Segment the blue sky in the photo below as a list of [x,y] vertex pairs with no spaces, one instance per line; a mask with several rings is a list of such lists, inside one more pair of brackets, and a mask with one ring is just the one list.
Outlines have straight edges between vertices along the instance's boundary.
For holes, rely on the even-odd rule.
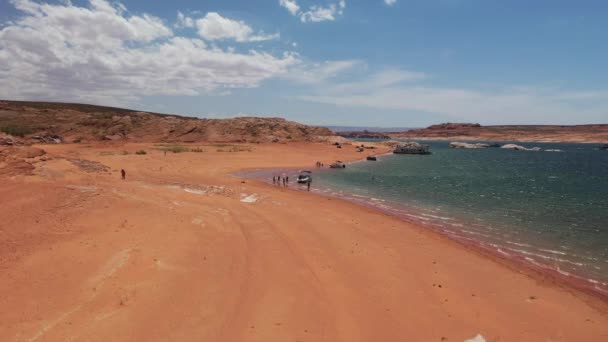
[[226,117],[239,115],[280,116],[311,124],[377,126],[419,126],[448,121],[470,121],[485,124],[561,124],[608,123],[608,46],[606,42],[608,5],[605,1],[436,0],[414,1],[361,0],[173,1],[70,1],[0,0],[0,98],[84,102],[131,107],[145,110],[211,117]]

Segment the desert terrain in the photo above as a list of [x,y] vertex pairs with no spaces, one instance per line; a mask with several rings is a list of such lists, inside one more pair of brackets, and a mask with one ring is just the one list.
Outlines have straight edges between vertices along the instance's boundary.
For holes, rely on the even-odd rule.
[[443,124],[433,125],[423,129],[419,129],[402,132],[383,133],[393,139],[416,139],[464,141],[508,141],[531,142],[560,142],[583,143],[600,143],[604,144],[608,143],[608,124],[582,125],[563,126],[561,125],[517,125],[495,126],[482,126],[478,124],[462,123],[447,123]]
[[[353,160],[362,158],[352,145],[337,149],[328,143],[303,142],[247,144],[202,143],[182,145],[112,142],[101,143],[40,145],[4,148],[0,179],[0,341],[11,341],[464,341],[480,335],[487,341],[600,341],[608,339],[608,305],[604,301],[470,250],[437,234],[365,207],[303,191],[296,191],[293,183],[287,188],[232,176],[241,169],[312,166],[316,161]],[[121,180],[120,169],[126,170],[126,180]]]

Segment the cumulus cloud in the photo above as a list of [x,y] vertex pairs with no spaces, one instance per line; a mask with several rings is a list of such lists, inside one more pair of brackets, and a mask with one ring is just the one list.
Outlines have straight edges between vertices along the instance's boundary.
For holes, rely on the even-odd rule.
[[300,7],[297,3],[296,0],[280,0],[279,2],[280,6],[281,6],[287,9],[290,14],[295,16],[299,13]]
[[282,7],[286,8],[291,15],[299,17],[302,22],[314,22],[331,21],[335,20],[337,16],[342,15],[346,5],[346,0],[341,0],[335,3],[330,4],[327,6],[313,5],[306,11],[301,11],[299,6],[295,0],[280,0],[279,3]]
[[[165,95],[195,95],[242,87],[256,87],[264,80],[284,74],[299,61],[296,55],[286,52],[278,56],[266,52],[252,50],[246,53],[209,46],[201,39],[176,35],[161,19],[147,14],[128,15],[125,7],[102,0],[89,0],[89,7],[79,7],[68,2],[64,4],[48,4],[25,0],[12,0],[12,4],[22,13],[17,19],[4,23],[0,31],[0,94],[7,98],[83,101],[95,103],[120,104],[131,103],[144,96]],[[257,35],[242,29],[242,22],[237,22],[242,30],[229,36],[223,31],[209,28],[205,33],[209,39],[231,38],[240,41],[257,39]],[[178,14],[178,26],[193,27],[194,23],[189,21],[185,15]]]
[[203,38],[207,40],[216,40],[233,39],[238,42],[254,42],[275,39],[279,37],[279,33],[271,34],[265,34],[262,32],[255,34],[252,28],[242,21],[233,20],[222,16],[215,12],[208,12],[204,18],[196,20],[196,26],[198,29],[198,34]]
[[384,0],[384,3],[389,6],[393,6],[397,1],[398,0]]

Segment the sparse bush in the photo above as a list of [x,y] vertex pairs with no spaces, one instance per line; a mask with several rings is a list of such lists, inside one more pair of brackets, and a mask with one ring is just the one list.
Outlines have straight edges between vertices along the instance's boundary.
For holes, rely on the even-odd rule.
[[8,125],[10,126],[6,126],[0,127],[0,131],[13,136],[24,137],[25,135],[32,134],[33,132],[31,128],[25,126],[17,125]]
[[122,155],[127,155],[130,153],[127,151],[122,151]]
[[180,153],[184,152],[188,152],[191,150],[190,149],[184,146],[176,144],[157,144],[158,148],[157,149],[165,152]]
[[251,152],[253,149],[249,146],[228,145],[216,145],[219,147],[223,147],[218,149],[217,148],[217,152]]
[[168,146],[167,151],[174,153],[178,153],[187,152],[190,150],[188,148],[180,145],[175,145],[173,146],[169,147]]
[[148,153],[144,150],[139,150],[134,153],[137,155],[145,155]]
[[191,152],[201,153],[206,151],[205,150],[199,147],[195,148],[190,149]]

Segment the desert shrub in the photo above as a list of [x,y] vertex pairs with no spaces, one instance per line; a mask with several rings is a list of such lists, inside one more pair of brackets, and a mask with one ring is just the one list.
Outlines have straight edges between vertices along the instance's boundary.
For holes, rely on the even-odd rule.
[[127,155],[130,153],[127,151],[122,151],[122,155]]
[[227,145],[216,145],[222,147],[218,149],[217,148],[217,152],[251,152],[253,149],[249,146],[228,145]]
[[169,147],[168,146],[167,151],[174,153],[178,153],[187,152],[190,150],[188,148],[180,145],[175,145],[173,146]]
[[145,155],[148,153],[144,150],[139,150],[134,153],[137,155]]
[[6,126],[0,127],[0,131],[13,136],[23,137],[28,134],[32,134],[33,133],[32,129],[26,126],[16,125],[8,125]]
[[191,152],[201,153],[206,151],[205,150],[199,147],[194,148],[190,149]]
[[184,146],[177,144],[157,144],[157,149],[165,152],[180,153],[184,152],[188,152],[191,150],[190,149]]

